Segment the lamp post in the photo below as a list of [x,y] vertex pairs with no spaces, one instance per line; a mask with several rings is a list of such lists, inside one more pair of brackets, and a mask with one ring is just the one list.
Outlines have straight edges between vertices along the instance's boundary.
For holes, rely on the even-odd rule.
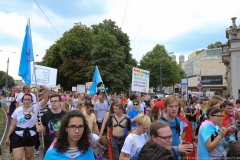
[[6,81],[5,88],[7,94],[8,91],[8,75],[9,61],[9,56],[7,62],[7,68],[6,77]]
[[[163,87],[162,86],[162,57],[160,60],[160,91]],[[173,54],[175,52],[169,52],[171,53],[166,53],[169,55]]]

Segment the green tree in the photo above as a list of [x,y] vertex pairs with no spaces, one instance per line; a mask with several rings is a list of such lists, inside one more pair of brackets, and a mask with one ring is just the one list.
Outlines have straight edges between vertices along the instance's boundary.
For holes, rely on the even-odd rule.
[[115,22],[110,20],[104,20],[103,23],[99,23],[98,25],[92,25],[92,28],[94,36],[94,47],[92,51],[91,58],[91,62],[89,67],[89,71],[87,75],[89,79],[92,79],[94,69],[96,65],[98,66],[100,73],[105,85],[112,90],[125,91],[130,85],[131,81],[132,67],[137,65],[137,61],[132,57],[129,38],[126,33],[123,33],[121,29],[117,26]]
[[206,47],[209,49],[220,48],[222,45],[223,44],[219,41],[216,42],[211,44]]
[[87,68],[88,64],[91,58],[91,53],[93,41],[92,32],[90,28],[80,23],[75,23],[74,27],[63,34],[63,37],[50,47],[43,59],[43,62],[40,62],[40,64],[58,69],[57,84],[61,84],[64,89],[69,89],[73,86],[79,84],[83,84],[89,80],[86,78]]
[[124,47],[118,45],[118,42],[115,36],[110,34],[108,30],[99,29],[99,33],[94,35],[94,41],[95,41],[91,55],[91,60],[88,72],[87,76],[88,75],[92,80],[93,73],[96,65],[97,66],[98,66],[101,76],[106,87],[107,86],[119,90],[125,85],[124,82],[124,73],[123,71],[125,63],[124,61],[125,57],[124,50],[123,52]]
[[[2,71],[0,71],[0,88],[1,88],[5,87],[6,83],[6,72]],[[11,88],[15,86],[15,84],[14,80],[12,76],[8,75],[8,87]]]
[[171,86],[176,83],[179,83],[180,81],[185,75],[184,71],[181,68],[176,62],[172,61],[172,59],[168,54],[164,46],[165,45],[161,45],[157,44],[153,49],[145,54],[140,61],[140,63],[139,67],[142,69],[149,70],[150,72],[150,86],[157,88],[157,86],[160,86],[160,65],[162,68],[162,84],[161,88],[164,86]]

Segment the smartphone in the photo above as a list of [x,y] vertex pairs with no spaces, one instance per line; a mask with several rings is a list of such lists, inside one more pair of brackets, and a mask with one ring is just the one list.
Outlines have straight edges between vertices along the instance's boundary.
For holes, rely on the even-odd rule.
[[[182,142],[182,145],[187,144],[191,144],[188,142]],[[185,151],[189,154],[192,152],[192,148],[191,150],[190,150]]]
[[191,144],[188,142],[182,142],[183,146],[185,144]]

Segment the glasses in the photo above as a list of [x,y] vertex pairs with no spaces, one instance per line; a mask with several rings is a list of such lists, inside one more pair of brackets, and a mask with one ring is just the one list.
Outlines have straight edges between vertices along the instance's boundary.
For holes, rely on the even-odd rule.
[[212,116],[216,116],[218,118],[222,118],[222,115],[210,115]]
[[137,104],[132,104],[135,105],[139,105]]
[[174,138],[174,134],[170,135],[172,136],[167,136],[163,137],[158,135],[158,137],[165,139],[166,142],[169,142],[171,138],[172,140]]
[[74,125],[72,125],[68,126],[68,127],[70,131],[74,131],[78,128],[79,131],[82,131],[84,129],[84,125],[79,125],[78,127]]
[[55,101],[51,101],[51,103],[56,103],[60,101],[56,100]]
[[31,99],[23,99],[23,101],[31,101]]

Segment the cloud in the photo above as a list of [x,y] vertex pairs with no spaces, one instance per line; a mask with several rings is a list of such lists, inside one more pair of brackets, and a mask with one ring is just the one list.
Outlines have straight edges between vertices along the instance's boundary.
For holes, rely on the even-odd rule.
[[[61,36],[66,31],[73,27],[74,23],[80,22],[88,26],[102,22],[105,19],[112,19],[120,27],[122,27],[123,32],[127,33],[131,40],[136,36],[135,40],[131,42],[131,45],[133,57],[139,61],[144,54],[152,49],[157,44],[163,44],[168,52],[174,52],[177,56],[181,54],[187,55],[200,48],[204,48],[210,43],[217,41],[225,42],[225,29],[231,25],[230,18],[235,17],[240,18],[240,13],[237,6],[240,6],[240,1],[236,0],[231,0],[231,2],[224,0],[213,0],[209,1],[205,0],[197,1],[188,0],[180,1],[170,0],[166,1],[150,0],[120,0],[116,1],[108,0],[79,0],[66,1],[62,0],[56,1],[41,1],[37,1]],[[31,25],[32,29],[34,53],[41,56],[35,57],[36,61],[40,60],[47,48],[60,38],[33,0],[30,4],[28,0],[18,1],[10,0],[0,2],[0,21],[2,22],[0,26],[0,50],[9,51],[18,51],[18,57],[15,53],[7,52],[0,52],[0,66],[1,70],[6,70],[6,62],[7,56],[10,56],[10,63],[12,63],[10,71],[13,77],[18,78],[17,74],[20,54],[24,37],[27,18],[31,18]],[[123,23],[124,13],[127,13],[125,18]],[[236,23],[239,25],[239,18]],[[127,3],[127,12],[125,11]]]

